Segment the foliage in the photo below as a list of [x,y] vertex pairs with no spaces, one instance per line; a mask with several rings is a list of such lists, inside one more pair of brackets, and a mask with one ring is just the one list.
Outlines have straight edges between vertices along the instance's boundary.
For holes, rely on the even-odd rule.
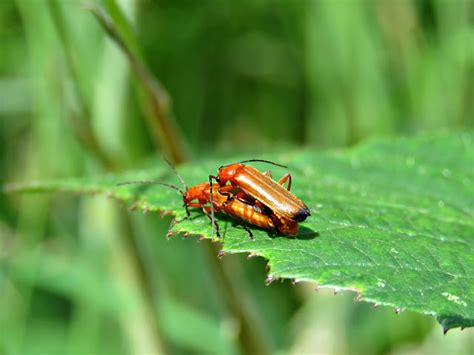
[[[375,2],[370,0],[270,1],[164,1],[110,0],[72,1],[0,0],[0,183],[24,181],[63,181],[72,176],[90,177],[142,167],[147,157],[172,151],[173,146],[188,148],[178,153],[194,164],[182,169],[191,182],[198,182],[224,160],[252,156],[257,152],[274,152],[273,159],[288,161],[288,147],[299,146],[312,153],[323,147],[344,148],[369,137],[406,135],[445,128],[461,130],[472,124],[473,50],[473,1],[395,1]],[[336,297],[327,289],[315,296],[310,282],[291,288],[286,281],[264,286],[264,258],[246,259],[243,253],[216,260],[216,244],[183,242],[177,238],[165,239],[170,218],[156,218],[156,214],[127,213],[115,202],[82,194],[78,199],[68,194],[0,194],[0,353],[222,353],[331,353],[380,354],[397,352],[471,354],[473,331],[453,331],[443,338],[433,318],[409,311],[397,316],[388,306],[372,310],[370,304],[354,301],[348,292]],[[242,240],[246,238],[240,227],[220,216],[222,226]],[[88,9],[97,5],[109,19],[104,28]],[[182,214],[177,196],[169,192],[168,207]],[[159,161],[154,176],[174,179]],[[175,134],[166,136],[162,107],[167,115]],[[299,181],[294,190],[302,194],[302,175],[294,171]],[[196,232],[210,232],[205,220]],[[111,31],[121,36],[123,47],[111,35]],[[248,347],[260,342],[260,352]],[[195,228],[187,222],[174,227]],[[212,158],[200,167],[198,160]]]
[[[445,329],[459,326],[466,327],[474,325],[474,314],[471,305],[474,301],[474,289],[471,275],[474,270],[472,209],[474,144],[472,133],[425,135],[417,138],[370,142],[347,152],[318,153],[313,151],[292,152],[281,156],[280,160],[292,166],[295,193],[304,200],[313,212],[313,216],[303,223],[296,239],[279,236],[271,231],[254,230],[255,240],[248,239],[242,228],[226,218],[221,221],[223,233],[223,251],[227,253],[247,252],[267,258],[270,266],[269,280],[284,278],[316,282],[319,286],[356,291],[360,300],[396,307],[398,311],[406,309],[436,316]],[[163,172],[157,169],[121,176],[110,176],[104,179],[67,181],[16,188],[23,191],[64,190],[68,191],[106,193],[124,201],[134,201],[135,207],[174,214],[181,222],[173,224],[172,231],[210,238],[209,220],[198,211],[188,219],[182,220],[185,216],[180,198],[174,190],[155,185],[127,185],[116,187],[119,182],[150,179],[167,180]],[[191,183],[206,181],[208,173],[221,164],[216,160],[204,163],[186,165],[181,171],[185,179]]]

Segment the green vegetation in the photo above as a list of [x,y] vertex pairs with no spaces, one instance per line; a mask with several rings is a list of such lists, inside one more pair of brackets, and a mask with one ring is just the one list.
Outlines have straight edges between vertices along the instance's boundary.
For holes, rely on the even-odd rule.
[[[472,276],[473,134],[466,129],[473,121],[474,26],[472,1],[252,1],[154,2],[102,0],[85,6],[79,2],[19,0],[0,3],[0,117],[0,174],[2,182],[55,182],[32,186],[37,190],[103,191],[127,200],[140,199],[139,208],[147,207],[149,214],[127,212],[126,206],[103,198],[65,194],[3,194],[0,206],[0,352],[13,353],[183,353],[194,352],[243,353],[308,352],[333,353],[442,352],[465,354],[472,352],[473,329],[452,330],[444,337],[433,318],[419,313],[435,314],[445,328],[472,325]],[[286,281],[265,285],[265,259],[231,255],[218,259],[219,244],[166,237],[171,217],[160,218],[154,209],[184,215],[178,193],[155,186],[115,186],[116,182],[145,178],[158,178],[178,183],[158,157],[162,153],[176,162],[191,161],[179,168],[189,184],[200,182],[221,163],[243,158],[270,158],[291,165],[295,191],[315,212],[301,227],[305,237],[294,240],[255,230],[256,241],[250,241],[241,227],[220,215],[226,253],[249,252],[267,257],[273,278],[294,278],[361,291],[360,299],[398,307],[405,312],[397,316],[391,306],[375,309],[363,302],[353,302],[354,292],[335,297],[324,289],[315,294],[313,282],[293,286]],[[209,221],[196,211],[191,219],[173,226],[173,231],[210,236]],[[428,133],[402,140],[394,136],[453,129],[457,133]],[[393,136],[343,149],[373,136]]]
[[[355,291],[358,299],[394,307],[399,311],[406,309],[437,316],[446,331],[453,327],[469,327],[474,325],[474,309],[469,306],[474,300],[474,292],[470,271],[474,270],[472,229],[474,229],[472,203],[474,172],[472,168],[474,153],[474,135],[470,133],[451,135],[441,134],[413,139],[401,139],[391,142],[378,142],[361,146],[347,154],[325,154],[309,151],[292,153],[274,159],[291,165],[297,185],[294,190],[313,211],[313,217],[302,223],[300,233],[296,238],[278,236],[275,232],[253,228],[254,240],[250,240],[242,228],[221,215],[223,251],[227,254],[245,252],[268,259],[271,275],[266,279],[271,283],[276,277],[316,282],[318,286]],[[176,192],[157,185],[117,185],[125,181],[167,181],[166,174],[154,169],[126,175],[27,185],[12,185],[10,189],[29,192],[60,191],[102,193],[130,203],[136,208],[173,214],[179,223],[173,222],[169,235],[176,233],[212,238],[209,219],[199,210],[187,219],[180,197]],[[184,167],[182,175],[186,181],[200,182],[221,163],[214,161]]]

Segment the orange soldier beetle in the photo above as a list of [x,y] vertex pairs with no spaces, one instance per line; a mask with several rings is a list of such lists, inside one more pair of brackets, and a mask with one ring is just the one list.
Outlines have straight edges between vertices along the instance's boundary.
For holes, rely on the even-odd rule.
[[[214,184],[213,188],[207,183],[201,183],[183,191],[180,191],[183,197],[183,201],[186,208],[191,207],[203,208],[203,212],[209,217],[211,221],[216,227],[216,235],[220,237],[217,223],[212,215],[212,211],[217,212],[222,212],[244,222],[266,229],[277,229],[281,234],[288,235],[296,235],[298,231],[298,223],[293,221],[277,219],[269,209],[264,206],[258,206],[258,201],[247,200],[246,202],[236,198],[229,198],[229,192],[222,193],[219,189],[220,185]],[[253,238],[251,231],[244,225],[243,226],[251,238]],[[191,202],[195,200],[199,202]]]
[[[189,188],[173,166],[168,162],[169,166],[180,180],[185,189],[184,191],[174,185],[153,181],[132,181],[119,184],[119,185],[132,184],[157,184],[177,190],[182,196],[187,217],[190,217],[189,207],[202,208],[205,215],[209,218],[216,229],[216,235],[220,237],[218,225],[214,217],[214,212],[222,212],[239,220],[266,229],[276,229],[281,234],[295,236],[298,232],[298,226],[297,222],[283,218],[278,218],[265,206],[260,206],[258,201],[247,197],[240,191],[229,185],[225,187],[221,187],[217,184],[213,184],[213,189],[209,183],[202,183]],[[249,235],[253,240],[252,232],[244,225],[242,225]],[[240,199],[233,198],[231,192],[236,192]]]
[[[220,191],[225,195],[230,187],[242,189],[242,193],[236,195],[234,198],[245,200],[247,195],[255,200],[257,204],[266,206],[276,218],[281,220],[281,223],[285,224],[289,221],[298,222],[304,221],[310,214],[309,208],[300,200],[290,192],[291,186],[291,176],[289,173],[283,176],[278,183],[272,179],[269,173],[263,173],[254,168],[242,163],[253,162],[263,162],[286,168],[288,167],[270,161],[254,159],[226,165],[219,167],[217,176],[209,175],[209,182],[211,189],[210,197],[214,197],[212,180],[216,181],[220,187]],[[283,186],[288,180],[288,188]],[[211,202],[211,216],[213,205]],[[231,185],[225,185],[228,181]]]

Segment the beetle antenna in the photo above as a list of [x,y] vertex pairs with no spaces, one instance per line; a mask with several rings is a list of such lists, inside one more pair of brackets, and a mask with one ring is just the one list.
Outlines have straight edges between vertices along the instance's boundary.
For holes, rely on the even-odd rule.
[[188,188],[184,180],[181,176],[177,171],[175,167],[169,160],[164,157],[163,158],[163,159],[167,164],[173,172],[178,178],[180,180],[186,191],[188,190]]
[[163,186],[171,188],[179,192],[180,192],[181,196],[185,194],[181,189],[174,185],[160,182],[151,180],[142,180],[140,181],[133,181],[125,182],[117,184],[117,186],[120,186],[132,184],[146,184],[150,185],[150,184]]
[[288,169],[288,167],[284,165],[273,162],[268,160],[258,159],[248,159],[250,160],[245,160],[234,163],[229,164],[221,166],[220,168],[221,168],[234,164],[238,164],[252,162],[260,162],[269,164],[280,167]]

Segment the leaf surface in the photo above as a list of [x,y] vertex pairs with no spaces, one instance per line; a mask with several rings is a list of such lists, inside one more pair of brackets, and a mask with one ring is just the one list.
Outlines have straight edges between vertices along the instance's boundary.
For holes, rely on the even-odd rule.
[[[227,253],[251,253],[268,259],[270,270],[269,279],[285,278],[315,282],[318,286],[355,291],[361,300],[436,316],[445,329],[474,326],[474,133],[465,132],[452,134],[444,133],[392,140],[371,141],[350,150],[334,152],[298,151],[264,157],[289,165],[293,176],[293,192],[308,205],[313,215],[300,225],[300,235],[296,238],[281,237],[272,232],[253,228],[254,240],[250,240],[242,227],[230,218],[217,214],[223,238],[223,251]],[[176,191],[155,185],[132,185],[116,186],[118,182],[154,179],[179,185],[178,181],[162,162],[157,169],[131,173],[127,175],[10,186],[11,189],[27,191],[69,191],[105,193],[145,210],[172,213],[178,220],[185,216],[180,196]],[[178,170],[190,186],[207,180],[209,174],[216,172],[218,166],[232,161],[215,160],[186,165]],[[173,225],[170,232],[212,237],[209,220],[198,210],[194,210],[190,218]],[[274,178],[286,171],[273,169]],[[269,166],[257,165],[260,170],[267,170]],[[238,156],[233,161],[249,158]]]

